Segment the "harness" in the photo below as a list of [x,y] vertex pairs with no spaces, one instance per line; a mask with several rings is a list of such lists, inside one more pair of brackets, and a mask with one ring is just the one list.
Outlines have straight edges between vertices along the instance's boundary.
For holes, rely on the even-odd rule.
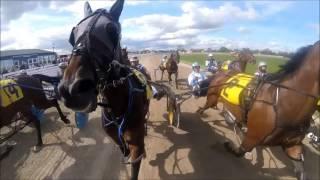
[[[95,77],[97,81],[97,90],[101,97],[101,101],[96,104],[105,108],[102,111],[102,125],[106,128],[112,126],[116,127],[120,144],[120,148],[126,157],[129,153],[128,144],[125,139],[123,134],[126,128],[129,119],[133,113],[133,104],[135,97],[137,93],[143,93],[147,90],[142,86],[142,88],[138,88],[134,86],[136,78],[129,66],[119,63],[121,59],[120,34],[120,25],[118,26],[117,33],[118,42],[114,47],[112,52],[109,51],[110,54],[100,54],[106,52],[99,52],[94,53],[94,47],[91,47],[89,42],[92,35],[93,28],[101,16],[107,17],[110,22],[107,23],[107,27],[110,23],[115,24],[111,15],[103,9],[99,9],[78,23],[77,28],[82,25],[80,24],[89,18],[91,18],[86,28],[81,36],[74,42],[74,34],[75,28],[73,28],[71,35],[69,40],[73,47],[72,55],[79,55],[87,57],[88,59],[92,59],[93,67],[94,67]],[[126,110],[123,114],[117,117],[113,113],[110,105],[107,101],[107,97],[103,95],[106,90],[111,90],[120,86],[124,85],[126,82],[128,85],[128,102]],[[116,71],[120,72],[121,68],[126,71],[127,75],[118,79],[111,79],[111,73]],[[106,66],[102,65],[105,60],[113,60]],[[143,155],[129,164],[140,161]],[[111,42],[107,42],[107,44]],[[93,56],[97,54],[97,56]]]
[[[102,111],[102,123],[103,127],[108,127],[112,125],[115,125],[118,129],[118,137],[122,147],[121,147],[124,153],[128,150],[128,147],[123,136],[123,132],[125,128],[126,123],[127,125],[128,118],[132,112],[133,106],[134,96],[135,98],[135,93],[144,93],[144,90],[142,89],[134,88],[132,83],[132,79],[131,78],[132,74],[130,74],[130,77],[126,78],[126,80],[128,83],[129,87],[128,89],[129,99],[126,112],[119,117],[117,117],[113,114],[111,108],[106,115],[105,111]],[[112,87],[115,87],[113,83],[109,85]],[[106,106],[103,107],[108,107],[107,103]]]

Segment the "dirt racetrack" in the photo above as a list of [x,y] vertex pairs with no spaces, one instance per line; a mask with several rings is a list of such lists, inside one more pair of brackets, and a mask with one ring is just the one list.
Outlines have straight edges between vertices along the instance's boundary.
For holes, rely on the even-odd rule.
[[[256,148],[244,158],[237,158],[225,151],[222,144],[226,139],[235,140],[233,132],[226,124],[218,111],[209,110],[202,117],[195,113],[198,107],[204,104],[205,98],[187,100],[182,106],[181,124],[179,129],[168,126],[166,118],[166,101],[164,97],[161,101],[152,100],[148,125],[148,135],[145,140],[147,156],[143,159],[139,177],[141,179],[247,179],[295,179],[291,162],[282,151],[280,147],[270,148]],[[9,156],[0,162],[0,179],[29,179],[33,180],[38,179],[128,179],[130,175],[130,167],[121,163],[121,154],[105,134],[101,126],[100,115],[100,110],[90,114],[90,119],[86,127],[80,130],[74,126],[74,113],[63,107],[73,125],[67,126],[59,120],[57,112],[52,108],[46,111],[46,118],[42,125],[43,140],[46,145],[39,153],[33,153],[31,148],[36,142],[36,134],[34,129],[27,127],[11,139],[18,143]],[[305,168],[310,179],[320,179],[319,167],[320,153],[308,145],[305,149]],[[141,61],[149,70],[152,75],[160,60],[161,55],[151,55],[141,55]],[[179,78],[186,78],[191,69],[182,63],[179,67]],[[157,74],[158,79],[161,74]]]

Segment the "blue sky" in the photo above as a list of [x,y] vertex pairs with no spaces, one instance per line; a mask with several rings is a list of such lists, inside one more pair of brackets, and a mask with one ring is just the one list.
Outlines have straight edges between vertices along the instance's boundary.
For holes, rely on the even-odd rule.
[[[163,1],[159,0],[153,1],[130,1],[126,1],[126,3],[120,20],[122,24],[122,45],[132,49],[166,49],[179,47],[190,48],[218,48],[225,46],[232,49],[248,47],[254,49],[262,49],[267,48],[277,51],[294,51],[298,48],[316,42],[319,38],[319,1],[221,1]],[[1,50],[8,49],[35,48],[50,49],[54,46],[57,52],[68,52],[72,48],[68,43],[68,39],[71,29],[83,16],[83,5],[85,1],[13,1],[1,0]],[[89,1],[93,10],[100,8],[109,8],[115,1],[100,1]]]

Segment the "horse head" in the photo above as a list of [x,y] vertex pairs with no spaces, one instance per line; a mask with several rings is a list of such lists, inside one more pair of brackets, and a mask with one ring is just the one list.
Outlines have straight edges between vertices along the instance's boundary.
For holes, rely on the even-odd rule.
[[124,0],[117,0],[110,9],[109,12],[104,9],[99,9],[94,12],[93,13],[88,2],[85,3],[84,10],[84,19],[82,20],[72,29],[69,41],[73,48],[69,64],[64,73],[63,78],[59,85],[59,91],[62,100],[67,107],[77,111],[89,112],[95,110],[97,106],[98,85],[103,81],[104,82],[110,77],[110,73],[116,72],[114,69],[116,62],[121,62],[121,50],[120,43],[121,29],[119,19],[123,8]]
[[247,50],[242,50],[244,51],[236,52],[231,52],[231,55],[235,57],[235,60],[231,62],[230,66],[228,66],[232,68],[231,69],[241,72],[244,72],[246,68],[247,63],[251,63],[254,64],[256,63],[256,59],[254,55],[249,51]]
[[252,52],[247,50],[242,50],[244,51],[241,51],[237,54],[238,60],[243,62],[255,64],[256,63],[256,59]]

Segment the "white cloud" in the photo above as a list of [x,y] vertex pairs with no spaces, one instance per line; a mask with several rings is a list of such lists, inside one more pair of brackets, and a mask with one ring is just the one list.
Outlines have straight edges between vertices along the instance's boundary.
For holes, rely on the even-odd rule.
[[287,9],[292,6],[295,2],[291,1],[249,1],[245,3],[247,7],[254,7],[259,15],[259,17],[262,17],[271,16],[275,14],[279,13]]
[[252,31],[248,28],[243,26],[241,26],[236,29],[236,30],[241,33],[246,34],[251,32]]
[[[27,12],[22,15],[19,19],[12,21],[7,25],[7,30],[1,31],[1,50],[6,49],[23,49],[34,48],[51,49],[53,44],[58,48],[63,49],[70,48],[67,41],[70,31],[72,27],[72,19],[63,16],[59,17],[51,18],[53,17],[43,14],[32,14],[31,12]],[[62,42],[65,41],[65,43]]]
[[319,37],[320,33],[320,23],[311,23],[307,25],[308,27],[315,31],[315,32]]
[[124,5],[129,5],[134,6],[144,4],[150,3],[150,1],[136,0],[129,0],[125,1],[126,4]]
[[[220,6],[211,7],[207,6],[208,2],[186,1],[188,2],[181,2],[181,14],[177,15],[163,14],[147,14],[142,16],[125,19],[122,20],[123,36],[122,43],[130,48],[138,49],[141,48],[174,48],[181,45],[187,48],[218,48],[222,46],[234,49],[247,47],[256,48],[267,48],[267,46],[278,48],[287,48],[280,45],[271,42],[261,44],[252,42],[247,38],[252,30],[245,26],[231,27],[241,33],[245,33],[247,36],[242,36],[237,39],[229,38],[215,35],[215,32],[220,32],[230,25],[240,22],[244,24],[256,21],[262,18],[268,17],[283,11],[292,5],[292,2],[276,2],[253,1],[246,2],[244,7],[238,6],[234,3],[229,2],[225,3],[222,2]],[[23,1],[17,5],[8,3],[6,12],[2,10],[5,8],[1,6],[1,20],[6,19],[6,27],[1,22],[1,49],[41,48],[46,49],[52,48],[52,43],[60,51],[72,48],[68,43],[69,34],[72,27],[74,25],[83,18],[83,9],[84,1],[50,1],[35,3],[27,1]],[[100,8],[104,8],[109,9],[115,1],[89,1],[93,10]],[[130,6],[137,6],[152,2],[153,1],[134,1],[128,0],[125,5]],[[317,30],[319,35],[319,24],[311,24],[307,27]],[[44,10],[53,11],[60,16],[54,17]],[[170,1],[160,1],[156,3],[162,3],[166,2],[170,6]]]
[[[236,6],[231,3],[226,3],[216,8],[209,8],[201,5],[201,3],[191,2],[186,2],[181,4],[181,9],[183,13],[179,16],[175,16],[166,14],[150,14],[132,18],[124,19],[122,24],[124,32],[123,33],[124,37],[122,42],[130,44],[134,42],[139,43],[144,43],[144,41],[154,41],[154,44],[162,45],[165,44],[172,46],[180,45],[189,46],[190,39],[194,40],[200,34],[210,31],[214,31],[224,26],[224,24],[241,20],[251,21],[258,17],[253,7],[248,7],[243,9]],[[196,46],[198,44],[192,41],[192,45]],[[129,29],[129,34],[126,29]]]

